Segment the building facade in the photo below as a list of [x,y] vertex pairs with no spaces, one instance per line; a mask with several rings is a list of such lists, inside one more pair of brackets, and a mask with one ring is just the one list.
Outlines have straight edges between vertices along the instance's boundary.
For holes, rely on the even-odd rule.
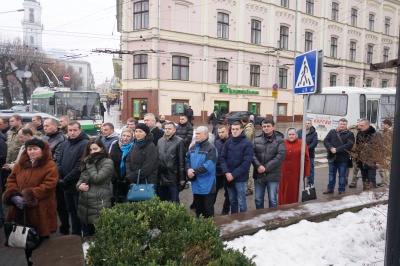
[[22,21],[23,33],[23,37],[24,43],[31,46],[35,46],[41,49],[42,45],[42,32],[44,27],[41,22],[41,12],[42,8],[39,2],[35,0],[25,0],[23,4],[24,12],[24,17]]
[[194,111],[195,122],[204,122],[215,107],[221,112],[230,111],[249,110],[264,116],[272,116],[274,110],[273,85],[278,83],[277,109],[278,121],[289,121],[301,119],[303,104],[302,96],[294,95],[294,56],[315,49],[324,51],[323,86],[368,86],[378,87],[395,86],[396,76],[395,69],[385,69],[378,71],[370,71],[370,63],[384,62],[397,57],[397,49],[400,6],[398,0],[377,1],[349,0],[320,1],[308,0],[301,1],[289,0],[219,0],[203,1],[181,0],[141,0],[123,1],[117,0],[117,23],[121,36],[121,46],[122,56],[113,58],[114,65],[120,74],[123,95],[122,120],[131,117],[142,118],[145,113],[163,114],[174,121],[190,105]]

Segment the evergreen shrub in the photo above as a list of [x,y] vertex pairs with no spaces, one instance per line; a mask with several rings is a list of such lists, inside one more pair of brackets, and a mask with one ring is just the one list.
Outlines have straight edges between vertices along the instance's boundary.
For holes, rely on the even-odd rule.
[[87,263],[94,266],[107,265],[213,265],[256,265],[253,261],[245,256],[243,252],[225,248],[221,238],[219,229],[215,225],[213,219],[199,219],[191,215],[183,206],[168,202],[162,202],[157,197],[149,201],[119,204],[112,208],[103,210],[101,216],[95,221],[96,235],[95,240],[90,245],[87,255]]

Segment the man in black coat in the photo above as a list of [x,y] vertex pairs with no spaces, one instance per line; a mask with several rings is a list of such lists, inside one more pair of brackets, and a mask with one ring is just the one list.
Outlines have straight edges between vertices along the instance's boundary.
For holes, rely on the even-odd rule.
[[185,183],[185,175],[184,171],[185,161],[185,150],[182,138],[181,138],[175,134],[176,130],[175,124],[172,122],[167,122],[164,129],[165,133],[163,137],[159,139],[157,147],[159,155],[158,178],[160,186],[158,191],[160,200],[165,201],[169,200],[176,203],[179,203],[179,186],[183,186]]
[[187,116],[182,115],[181,117],[180,115],[180,121],[176,129],[176,131],[175,135],[180,136],[178,137],[182,138],[186,153],[189,148],[189,146],[192,141],[193,135],[193,128],[189,121]]
[[0,117],[0,129],[1,133],[3,133],[7,138],[7,133],[10,128],[9,121],[8,119]]
[[[0,131],[0,170],[6,162],[7,152],[7,145],[6,140],[7,142],[7,137],[2,133]],[[0,196],[0,227],[1,227],[4,221],[4,213],[2,207],[2,200]],[[1,191],[1,195],[3,192],[4,191]]]
[[[314,185],[314,165],[315,153],[315,149],[318,144],[318,137],[317,133],[315,129],[312,125],[312,121],[307,119],[306,124],[306,141],[308,148],[310,160],[310,175],[308,178],[308,184],[310,185]],[[301,129],[297,131],[298,138],[302,139],[302,129]]]
[[[43,128],[46,135],[43,137],[43,141],[47,141],[50,145],[50,149],[52,153],[52,157],[55,162],[57,162],[58,156],[61,148],[61,144],[65,141],[65,137],[59,129],[59,123],[56,119],[50,118],[45,120]],[[57,212],[60,220],[59,235],[68,235],[70,226],[69,223],[69,216],[65,200],[64,192],[60,186],[56,186]]]
[[[356,137],[356,150],[360,153],[358,157],[364,159],[357,160],[357,164],[361,172],[362,177],[363,181],[364,190],[377,187],[376,178],[377,166],[375,163],[365,159],[363,158],[368,158],[369,159],[373,157],[373,154],[370,154],[372,149],[367,149],[363,148],[363,146],[372,144],[374,139],[378,138],[380,141],[382,138],[381,134],[375,130],[375,128],[370,125],[370,121],[367,119],[361,119],[358,123],[358,127],[359,131]],[[365,152],[369,154],[361,154]]]
[[78,181],[81,173],[80,166],[80,162],[89,138],[86,133],[82,129],[80,123],[76,121],[73,121],[68,124],[68,140],[61,144],[60,151],[56,162],[59,174],[59,185],[64,192],[67,209],[71,217],[72,229],[72,234],[81,236],[81,228],[85,236],[85,228],[82,228],[82,224],[77,215],[79,193],[76,188],[76,184]]
[[324,145],[332,158],[329,162],[329,182],[327,188],[322,194],[333,194],[336,182],[336,174],[338,171],[339,179],[339,194],[344,194],[346,186],[346,172],[349,159],[350,158],[348,153],[352,148],[354,144],[355,140],[353,133],[347,129],[347,125],[348,121],[344,118],[340,118],[337,129],[330,130],[324,140]]
[[152,133],[154,139],[153,141],[154,145],[156,145],[157,147],[158,140],[163,137],[164,133],[163,131],[156,126],[156,119],[153,113],[146,113],[144,117],[144,124],[146,124],[149,128],[150,129],[150,133]]
[[193,127],[192,119],[193,121],[193,111],[191,107],[192,106],[188,106],[188,107],[185,112],[185,114],[187,117],[190,124],[192,124]]

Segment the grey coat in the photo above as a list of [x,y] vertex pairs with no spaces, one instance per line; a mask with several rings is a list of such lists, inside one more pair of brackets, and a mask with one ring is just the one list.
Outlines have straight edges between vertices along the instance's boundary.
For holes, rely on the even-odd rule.
[[[286,153],[286,147],[284,141],[284,135],[278,131],[274,131],[271,142],[265,141],[264,133],[255,138],[254,143],[254,151],[253,162],[254,168],[253,177],[255,180],[259,179],[264,182],[279,182],[281,178],[281,172],[282,164],[285,159]],[[266,171],[260,174],[257,169],[261,165],[265,167]]]
[[[94,153],[85,158],[85,165],[82,170],[79,181],[77,182],[76,187],[80,194],[79,196],[78,209],[78,216],[85,224],[93,224],[94,220],[99,217],[100,213],[103,208],[111,208],[111,196],[110,183],[113,175],[114,167],[113,161],[102,152]],[[85,192],[78,189],[79,185],[85,182],[89,185],[89,190]]]

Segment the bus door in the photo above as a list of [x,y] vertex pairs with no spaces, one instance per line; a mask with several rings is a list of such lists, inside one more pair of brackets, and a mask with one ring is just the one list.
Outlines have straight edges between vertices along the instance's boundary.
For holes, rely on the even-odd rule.
[[377,100],[367,100],[367,118],[370,122],[371,124],[376,125],[377,125],[378,121],[378,111],[379,101]]

